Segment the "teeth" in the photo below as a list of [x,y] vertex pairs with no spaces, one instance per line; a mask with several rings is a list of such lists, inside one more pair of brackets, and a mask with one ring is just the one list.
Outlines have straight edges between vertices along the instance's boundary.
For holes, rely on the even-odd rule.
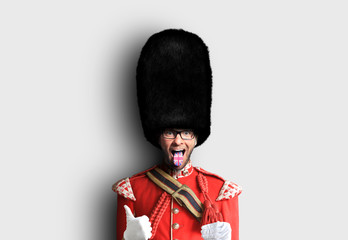
[[183,154],[185,150],[173,150],[171,151],[173,155],[177,152],[182,152]]

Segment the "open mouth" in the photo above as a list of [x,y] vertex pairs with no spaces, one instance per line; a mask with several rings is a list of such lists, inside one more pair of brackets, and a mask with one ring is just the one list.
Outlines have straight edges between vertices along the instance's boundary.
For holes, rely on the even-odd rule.
[[173,150],[170,152],[174,155],[173,156],[176,154],[180,154],[184,155],[185,151],[186,150]]
[[183,159],[185,152],[185,150],[173,150],[171,151],[173,155],[173,164],[178,167],[182,165],[183,163]]

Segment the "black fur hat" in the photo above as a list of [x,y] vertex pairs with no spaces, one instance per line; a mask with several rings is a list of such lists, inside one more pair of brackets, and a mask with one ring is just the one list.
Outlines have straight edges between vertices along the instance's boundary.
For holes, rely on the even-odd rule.
[[198,137],[197,142],[197,146],[201,144],[207,139],[210,134],[210,127],[211,123],[210,116],[212,84],[212,73],[210,65],[208,49],[200,37],[192,33],[183,30],[169,29],[155,34],[150,37],[143,48],[138,62],[136,80],[137,78],[137,92],[140,115],[145,136],[147,140],[157,147],[159,147],[159,137],[162,131],[166,128],[179,128],[192,129]]

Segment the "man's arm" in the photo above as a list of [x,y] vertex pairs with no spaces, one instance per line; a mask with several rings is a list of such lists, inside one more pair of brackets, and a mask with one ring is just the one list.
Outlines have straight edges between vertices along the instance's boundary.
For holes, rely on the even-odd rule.
[[[135,217],[133,207],[134,209],[134,202],[123,198],[123,197],[119,196],[117,220],[118,220],[117,227],[117,240],[123,239],[128,240],[145,240],[150,239],[152,235],[152,231],[151,224],[148,217],[144,215],[142,216]],[[122,208],[123,205],[123,210]]]
[[219,220],[218,222],[210,223],[202,226],[201,230],[202,238],[206,240],[220,239],[223,240],[239,240],[239,227],[238,204],[238,197],[236,197],[228,200],[224,200],[224,202],[222,205],[222,209],[223,221]]
[[125,198],[122,195],[121,197],[118,193],[117,204],[117,240],[122,240],[123,238],[124,231],[126,230],[126,224],[127,220],[126,219],[126,215],[124,207],[124,205],[126,205],[130,208],[133,213],[134,211],[133,201]]
[[224,200],[224,203],[222,207],[222,212],[224,219],[224,221],[230,223],[232,231],[232,240],[239,240],[239,215],[238,200],[238,196],[236,196],[231,199],[227,200]]

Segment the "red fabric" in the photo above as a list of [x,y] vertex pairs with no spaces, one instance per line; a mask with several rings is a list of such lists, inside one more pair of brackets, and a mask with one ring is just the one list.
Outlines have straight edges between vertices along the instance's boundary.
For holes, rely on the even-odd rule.
[[[151,213],[162,194],[163,190],[156,185],[143,173],[130,178],[131,187],[136,198],[136,202],[122,196],[118,195],[117,212],[117,240],[121,240],[126,227],[126,220],[125,211],[123,205],[128,205],[136,217],[144,215],[150,217]],[[192,240],[201,239],[201,224],[184,208],[177,204],[175,200],[171,200],[171,202],[165,211],[159,224],[155,235],[153,239],[156,240],[171,239],[171,232],[172,234],[172,239],[180,239],[178,240],[188,239]],[[239,240],[239,227],[238,204],[238,195],[230,199],[226,199],[219,201],[215,201],[224,182],[221,178],[205,172],[209,189],[208,194],[223,216],[224,221],[231,223],[232,233],[232,240]],[[189,176],[177,179],[180,183],[185,184],[191,188],[199,199],[204,203],[204,197],[199,188],[197,179],[198,171],[196,168]],[[178,222],[179,226],[179,229],[173,229],[170,225]],[[173,212],[174,207],[175,208],[179,209],[179,213],[175,214]],[[171,224],[171,218],[173,219]]]

